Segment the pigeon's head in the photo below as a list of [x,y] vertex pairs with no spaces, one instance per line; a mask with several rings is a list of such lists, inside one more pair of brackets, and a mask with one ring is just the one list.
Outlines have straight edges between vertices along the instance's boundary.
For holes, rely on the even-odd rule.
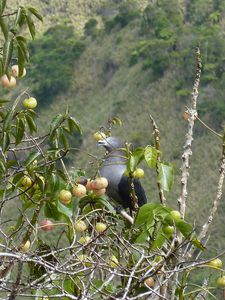
[[102,139],[98,141],[98,145],[100,146],[104,146],[107,151],[110,152],[120,148],[123,148],[124,147],[123,143],[117,138],[115,137],[109,137]]

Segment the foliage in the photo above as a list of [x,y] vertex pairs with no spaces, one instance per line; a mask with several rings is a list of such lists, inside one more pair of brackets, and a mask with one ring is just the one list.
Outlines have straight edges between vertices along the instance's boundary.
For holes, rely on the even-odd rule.
[[76,39],[73,28],[72,26],[56,25],[56,26],[48,29],[43,36],[43,37],[37,40],[29,47],[32,55],[32,66],[29,77],[34,86],[33,89],[34,94],[39,98],[43,106],[52,101],[58,94],[67,90],[71,84],[73,77],[75,62],[81,55],[85,48],[84,43]]

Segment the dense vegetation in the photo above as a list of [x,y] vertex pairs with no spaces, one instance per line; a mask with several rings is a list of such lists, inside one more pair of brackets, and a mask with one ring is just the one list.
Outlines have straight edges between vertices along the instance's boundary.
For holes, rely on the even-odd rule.
[[[31,64],[28,70],[28,79],[32,92],[40,102],[42,116],[38,122],[43,132],[50,117],[62,111],[62,104],[69,104],[71,113],[82,122],[83,134],[81,152],[75,155],[71,152],[68,167],[85,168],[89,176],[96,172],[89,163],[90,159],[86,152],[97,153],[92,135],[96,128],[106,123],[109,116],[117,115],[124,121],[124,127],[115,129],[114,134],[118,134],[123,138],[134,142],[135,146],[144,145],[152,142],[151,129],[148,113],[153,114],[161,130],[163,154],[163,159],[172,161],[175,167],[175,177],[179,177],[180,154],[183,144],[183,130],[186,124],[182,116],[189,99],[193,82],[195,66],[194,61],[195,46],[201,46],[203,65],[198,111],[201,118],[219,132],[223,130],[225,114],[224,88],[224,58],[225,42],[223,36],[223,27],[225,8],[223,1],[198,0],[194,1],[159,0],[148,5],[141,11],[136,1],[111,1],[99,7],[86,22],[83,35],[78,37],[71,25],[62,24],[58,25],[53,24],[30,45],[31,55]],[[189,197],[188,220],[203,220],[211,205],[216,189],[217,160],[221,152],[219,140],[209,135],[201,125],[197,124],[191,169],[191,176],[189,186]],[[208,246],[211,252],[207,255],[216,255],[218,250],[224,248],[224,241],[220,238],[224,215],[224,204],[221,204],[218,217],[211,230],[213,236]],[[146,176],[144,184],[151,202],[155,202],[157,198],[157,191],[155,187],[155,174],[147,169],[148,180]],[[176,199],[179,192],[179,185],[175,185],[168,197],[170,205],[176,208]],[[77,145],[82,141],[76,134],[68,139]],[[203,277],[197,275],[194,280],[200,284]],[[22,84],[17,90],[23,89]]]

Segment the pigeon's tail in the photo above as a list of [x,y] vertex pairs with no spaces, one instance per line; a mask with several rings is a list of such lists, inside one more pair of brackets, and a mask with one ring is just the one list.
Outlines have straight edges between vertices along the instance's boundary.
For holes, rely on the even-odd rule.
[[[121,200],[122,198],[123,203],[120,204],[122,204],[124,208],[130,208],[132,211],[132,201],[130,193],[131,193],[131,189],[129,179],[130,181],[129,177],[123,175],[118,186],[119,193]],[[134,185],[135,193],[138,199],[138,205],[139,207],[148,202],[147,201],[147,200],[144,189],[143,188],[141,185],[140,181],[138,179],[134,179]]]

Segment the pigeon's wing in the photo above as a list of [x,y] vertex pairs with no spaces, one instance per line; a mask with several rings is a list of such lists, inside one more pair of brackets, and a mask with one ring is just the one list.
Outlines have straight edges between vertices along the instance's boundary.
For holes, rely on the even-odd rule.
[[[131,187],[129,177],[125,176],[122,176],[120,181],[118,185],[118,192],[120,196],[120,199],[122,199],[122,203],[121,203],[124,207],[125,208],[130,207],[128,208],[132,209],[131,192]],[[143,188],[141,185],[140,181],[138,179],[134,179],[134,185],[135,193],[138,199],[138,205],[139,207],[146,203],[147,201],[147,200],[144,189]]]

